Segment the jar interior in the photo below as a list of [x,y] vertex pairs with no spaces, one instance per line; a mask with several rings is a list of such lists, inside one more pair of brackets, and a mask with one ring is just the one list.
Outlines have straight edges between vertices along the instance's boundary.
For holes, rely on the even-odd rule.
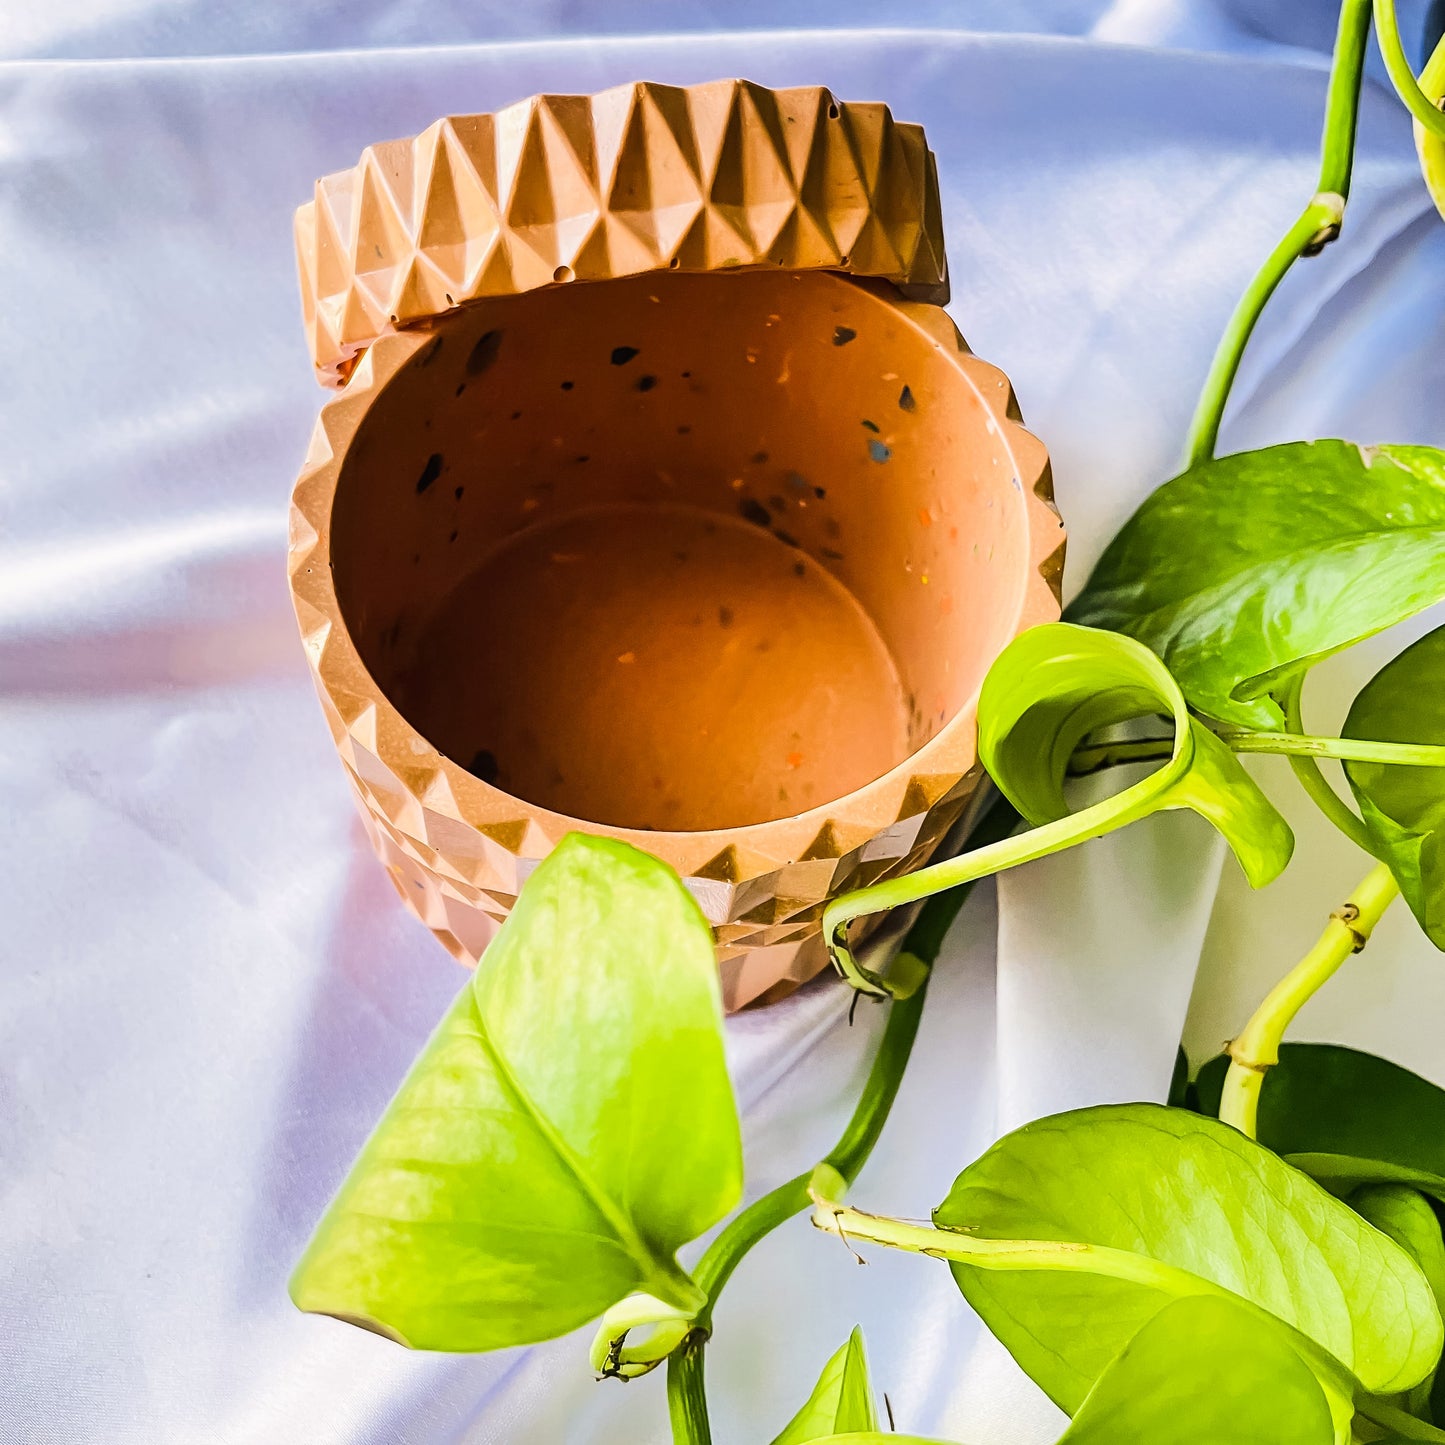
[[618,827],[688,831],[742,826],[800,813],[848,794],[906,761],[966,704],[1008,633],[1023,575],[1027,526],[1016,472],[1004,438],[967,374],[899,306],[892,288],[822,272],[737,271],[574,283],[475,304],[446,317],[373,400],[342,466],[333,508],[331,550],[338,602],[366,668],[409,723],[453,761],[518,798],[575,818]]

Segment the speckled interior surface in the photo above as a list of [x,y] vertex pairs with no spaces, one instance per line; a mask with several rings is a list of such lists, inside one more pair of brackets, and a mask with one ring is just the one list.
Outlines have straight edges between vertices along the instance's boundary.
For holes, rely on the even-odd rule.
[[[334,506],[332,560],[341,608],[367,669],[424,736],[429,718],[410,714],[404,675],[416,665],[416,641],[451,594],[510,538],[600,508],[627,505],[646,526],[646,508],[683,506],[767,531],[805,566],[825,569],[862,605],[896,664],[907,712],[903,756],[927,742],[970,696],[1010,628],[1027,559],[1026,521],[1018,508],[1001,505],[1005,488],[1020,486],[1008,449],[971,382],[896,306],[885,283],[862,284],[828,272],[667,274],[553,288],[480,304],[447,320],[373,401],[341,473]],[[430,659],[429,665],[466,668],[468,657]]]
[[[458,959],[475,961],[507,914],[532,867],[571,830],[603,832],[651,852],[676,868],[714,928],[726,1007],[779,995],[824,964],[818,921],[828,898],[924,863],[978,791],[976,695],[993,656],[1022,629],[1056,617],[1064,544],[1045,447],[1022,427],[1007,376],[971,354],[943,309],[905,299],[890,287],[824,272],[748,271],[567,283],[459,309],[430,325],[380,337],[321,415],[292,499],[290,571],[293,599],[321,702],[372,842],[402,896]],[[602,507],[660,514],[680,507],[804,564],[866,614],[896,674],[908,756],[869,783],[757,824],[700,828],[606,825],[516,796],[476,755],[455,757],[407,716],[404,681],[421,636],[456,589],[501,549]],[[489,669],[474,656],[455,660],[493,688],[515,686],[516,670]],[[724,784],[739,775],[710,753],[701,765]]]

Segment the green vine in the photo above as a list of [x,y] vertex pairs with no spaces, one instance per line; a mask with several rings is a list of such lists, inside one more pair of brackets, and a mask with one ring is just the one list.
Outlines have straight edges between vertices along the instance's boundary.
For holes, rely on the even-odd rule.
[[[712,932],[680,880],[655,859],[620,842],[573,833],[536,869],[478,972],[464,986],[323,1217],[291,1282],[294,1301],[422,1349],[489,1350],[555,1337],[600,1319],[590,1358],[599,1376],[633,1378],[663,1364],[674,1445],[712,1445],[705,1367],[719,1297],[754,1245],[811,1206],[816,1227],[841,1239],[945,1260],[964,1296],[1033,1380],[1074,1418],[1060,1445],[1166,1438],[1193,1445],[1230,1438],[1327,1445],[1347,1437],[1445,1441],[1445,1091],[1383,1060],[1332,1046],[1283,1043],[1300,1009],[1365,943],[1400,895],[1432,942],[1445,949],[1445,629],[1425,635],[1370,679],[1337,738],[1308,734],[1300,710],[1305,677],[1316,662],[1445,601],[1445,451],[1321,440],[1215,458],[1222,415],[1256,321],[1287,270],[1338,237],[1349,195],[1365,50],[1373,14],[1389,75],[1438,156],[1445,120],[1409,70],[1392,0],[1343,0],[1329,80],[1316,191],[1245,290],[1215,353],[1187,437],[1188,468],[1145,501],[1107,550],[1065,620],[1017,637],[994,662],[979,693],[979,759],[1001,794],[960,854],[831,899],[822,911],[823,942],[855,993],[888,1001],[888,1018],[848,1126],[825,1159],[744,1207],[741,1131],[726,1063]],[[845,1200],[888,1121],[912,1055],[941,943],[973,883],[1174,808],[1192,811],[1223,836],[1251,886],[1266,886],[1288,865],[1294,835],[1239,757],[1281,754],[1318,810],[1373,861],[1369,872],[1302,959],[1269,991],[1236,1039],[1190,1081],[1183,1057],[1171,1104],[1088,1108],[1025,1124],[961,1171],[928,1225],[855,1210]],[[856,1331],[774,1445],[916,1440],[882,1434]],[[858,918],[923,902],[892,963],[876,970],[852,955],[848,933]],[[1140,763],[1118,790],[1076,809],[1078,780]],[[1339,763],[1357,808],[1350,807],[1319,770],[1321,758]],[[677,1251],[722,1226],[689,1272]]]
[[[904,937],[896,963],[921,980],[915,989],[889,1006],[889,1017],[858,1103],[840,1139],[822,1162],[845,1187],[851,1185],[869,1158],[891,1112],[916,1040],[927,994],[927,980],[946,935],[971,890],[971,881],[929,898]],[[722,1290],[747,1253],[773,1230],[810,1207],[811,1169],[782,1184],[744,1209],[726,1226],[699,1261],[692,1275],[708,1301],[695,1318],[693,1330],[668,1363],[668,1395],[675,1445],[711,1445],[705,1402],[704,1353],[712,1325],[712,1314]],[[971,835],[986,842],[1009,831],[1017,816],[1000,800],[994,803]]]
[[1371,0],[1343,0],[1328,90],[1317,184],[1313,196],[1250,283],[1230,319],[1212,361],[1186,439],[1186,455],[1191,466],[1214,456],[1223,412],[1248,341],[1268,301],[1287,272],[1301,256],[1316,254],[1339,235],[1351,186],[1359,98],[1371,15]]

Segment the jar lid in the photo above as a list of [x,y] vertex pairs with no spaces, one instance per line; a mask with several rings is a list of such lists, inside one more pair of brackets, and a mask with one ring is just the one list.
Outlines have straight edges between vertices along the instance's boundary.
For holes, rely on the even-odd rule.
[[708,271],[735,268],[822,269],[889,280],[912,300],[943,304],[949,299],[936,166],[920,126],[895,122],[886,104],[839,102],[821,86],[772,90],[738,79],[681,87],[636,82],[590,96],[538,95],[491,114],[444,117],[414,138],[367,147],[356,167],[318,180],[314,199],[297,210],[295,232],[305,328],[318,378],[326,386],[344,386],[365,348],[388,332],[425,323],[471,301],[551,286],[665,270]]

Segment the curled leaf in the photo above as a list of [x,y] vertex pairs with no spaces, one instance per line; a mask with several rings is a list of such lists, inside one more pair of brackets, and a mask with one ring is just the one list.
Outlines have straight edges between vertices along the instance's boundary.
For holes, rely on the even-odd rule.
[[1215,719],[1251,728],[1280,730],[1286,722],[1274,695],[1318,660],[1411,616],[1445,597],[1445,452],[1414,446],[1364,447],[1338,440],[1291,443],[1228,456],[1197,465],[1156,490],[1116,535],[1068,613],[1070,620],[1127,633],[1150,647],[1166,664],[1194,709]]
[[[905,998],[927,974],[920,966],[883,976],[861,965],[848,949],[848,924],[861,916],[913,902],[1094,839],[1161,809],[1191,808],[1225,835],[1252,886],[1270,882],[1287,864],[1294,842],[1289,828],[1223,742],[1190,715],[1183,695],[1165,667],[1146,647],[1124,636],[1065,623],[1036,626],[1011,642],[993,663],[980,692],[978,754],[1001,791],[1035,828],[934,864],[839,896],[823,910],[823,934],[836,968],[861,992]],[[1160,713],[1175,723],[1171,756],[1149,776],[1098,803],[1071,814],[1063,789],[1078,742],[1096,729]]]
[[303,1310],[335,1315],[417,1348],[475,1352],[555,1337],[585,1323],[633,1292],[644,1292],[683,1313],[701,1307],[701,1293],[676,1262],[675,1252],[735,1206],[741,1190],[741,1149],[736,1109],[724,1061],[719,988],[710,930],[691,897],[667,865],[620,842],[575,834],[565,838],[529,879],[513,912],[403,1083],[324,1216],[291,1280],[292,1299]]
[[[1360,807],[1362,820],[1378,857],[1388,865],[1415,917],[1436,947],[1445,949],[1445,768],[1350,761],[1343,768]],[[1442,627],[1424,636],[1387,664],[1359,693],[1342,729],[1345,736],[1374,741],[1445,744],[1445,631]]]
[[1287,863],[1294,843],[1290,829],[1229,749],[1190,713],[1183,694],[1167,668],[1146,646],[1120,635],[1062,622],[1033,628],[1011,643],[988,673],[980,700],[980,755],[988,772],[1018,810],[1037,826],[1069,817],[1064,789],[1070,759],[1079,743],[1094,730],[1158,714],[1174,722],[1173,756],[1146,777],[1086,811],[1098,824],[1087,836],[1096,836],[1161,809],[1189,808],[1207,818],[1225,837],[1253,886],[1270,882]]

